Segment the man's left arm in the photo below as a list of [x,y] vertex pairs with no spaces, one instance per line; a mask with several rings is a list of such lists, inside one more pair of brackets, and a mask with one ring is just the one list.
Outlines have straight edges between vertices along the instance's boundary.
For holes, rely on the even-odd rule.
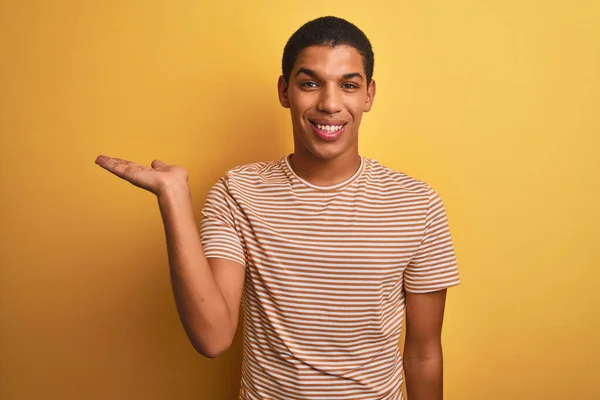
[[404,365],[408,400],[443,400],[443,364],[441,336],[447,289],[460,283],[455,253],[445,209],[442,200],[433,189],[429,187],[428,203],[424,223],[423,237],[418,250],[407,266],[404,272],[404,283],[406,307],[406,334],[404,350]]
[[406,336],[403,356],[408,400],[443,400],[443,358],[441,340],[441,335],[446,297],[446,289],[427,293],[406,293]]

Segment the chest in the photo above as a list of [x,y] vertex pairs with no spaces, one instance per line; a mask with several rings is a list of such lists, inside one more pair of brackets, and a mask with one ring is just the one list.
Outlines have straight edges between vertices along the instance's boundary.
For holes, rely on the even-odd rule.
[[361,192],[350,195],[284,196],[256,199],[247,199],[240,205],[243,210],[243,233],[250,269],[255,272],[278,281],[293,279],[309,284],[316,279],[334,282],[350,281],[371,282],[376,285],[395,284],[401,277],[404,269],[419,247],[422,238],[424,223],[423,213],[412,202],[399,199],[388,199],[385,195],[373,194],[367,195]]

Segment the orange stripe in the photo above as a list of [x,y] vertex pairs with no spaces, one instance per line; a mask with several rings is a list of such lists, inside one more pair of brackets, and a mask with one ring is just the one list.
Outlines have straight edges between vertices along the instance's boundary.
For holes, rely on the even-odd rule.
[[320,188],[297,178],[284,157],[278,161],[249,164],[232,169],[211,189],[202,212],[201,235],[207,258],[227,258],[245,265],[247,276],[243,300],[244,312],[244,355],[240,399],[402,399],[402,358],[397,344],[401,334],[405,303],[405,291],[428,292],[455,286],[460,282],[453,245],[443,204],[437,193],[426,183],[385,167],[374,160],[364,158],[357,173],[347,181],[334,187]]

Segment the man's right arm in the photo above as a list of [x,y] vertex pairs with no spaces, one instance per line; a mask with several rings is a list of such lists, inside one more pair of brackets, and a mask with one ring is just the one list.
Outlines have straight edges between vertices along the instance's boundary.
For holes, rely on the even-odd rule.
[[127,160],[100,155],[96,159],[96,164],[120,178],[157,196],[165,230],[169,260],[171,281],[178,311],[185,330],[195,349],[207,357],[216,357],[229,348],[235,334],[244,282],[245,267],[239,263],[222,259],[207,260],[194,216],[188,179],[188,172],[182,167],[175,165],[169,165],[159,160],[154,160],[149,167]]
[[241,264],[225,259],[207,259],[204,252],[194,216],[189,185],[180,182],[163,190],[157,195],[165,231],[169,261],[171,281],[175,300],[179,315],[185,330],[192,344],[196,350],[207,357],[213,358],[221,354],[230,347],[237,328],[241,298],[243,292],[245,268]]

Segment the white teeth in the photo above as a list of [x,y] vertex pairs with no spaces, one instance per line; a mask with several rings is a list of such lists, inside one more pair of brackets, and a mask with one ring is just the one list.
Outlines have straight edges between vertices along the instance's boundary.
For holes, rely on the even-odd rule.
[[330,133],[336,132],[342,128],[344,126],[342,125],[323,125],[317,124],[317,127],[321,130]]

